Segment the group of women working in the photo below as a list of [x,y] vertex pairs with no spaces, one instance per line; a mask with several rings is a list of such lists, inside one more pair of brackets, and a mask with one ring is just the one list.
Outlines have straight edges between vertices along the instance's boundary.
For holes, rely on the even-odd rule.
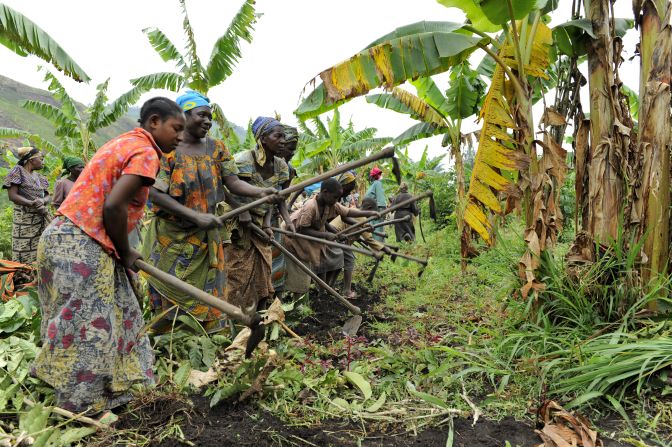
[[[42,347],[31,372],[55,388],[57,405],[73,411],[101,412],[128,402],[132,385],[153,383],[153,351],[143,327],[142,311],[137,294],[135,261],[139,258],[212,295],[251,312],[290,282],[281,258],[274,255],[267,238],[253,230],[259,226],[268,236],[279,237],[270,230],[282,220],[285,229],[334,241],[336,230],[329,222],[339,216],[341,225],[355,222],[357,218],[381,217],[372,199],[359,209],[347,208],[337,202],[352,191],[356,182],[353,172],[323,182],[321,192],[290,215],[285,202],[275,193],[288,186],[295,172],[289,164],[298,139],[297,131],[272,118],[260,117],[252,124],[256,147],[232,156],[221,142],[207,136],[212,124],[212,111],[207,97],[190,91],[173,101],[159,96],[142,105],[138,127],[104,144],[84,167],[81,160],[65,159],[67,178],[58,183],[52,202],[61,204],[52,220],[49,205],[48,182],[36,172],[42,168],[42,155],[34,148],[20,149],[18,163],[4,182],[15,205],[13,255],[17,261],[30,263],[37,260],[38,290],[42,313]],[[221,330],[225,318],[217,310],[201,304],[163,282],[147,277],[151,306],[162,317],[151,329],[156,332],[169,331],[179,314],[189,312],[210,332]],[[300,258],[310,263],[316,272],[332,283],[348,257],[347,295],[350,291],[353,253],[332,253],[323,245],[286,237],[283,243]],[[270,195],[269,202],[226,222],[217,217],[231,208]],[[139,252],[130,245],[128,235],[142,223],[146,227]],[[151,207],[149,219],[142,222],[146,203]]]

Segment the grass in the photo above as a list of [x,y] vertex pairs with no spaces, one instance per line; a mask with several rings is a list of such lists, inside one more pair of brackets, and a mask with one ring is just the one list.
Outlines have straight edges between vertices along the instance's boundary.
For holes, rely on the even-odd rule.
[[[579,410],[594,423],[607,414],[618,421],[610,436],[661,446],[672,441],[671,387],[664,384],[666,368],[672,363],[671,330],[668,320],[649,318],[638,312],[652,297],[634,290],[624,291],[619,275],[613,275],[611,288],[596,287],[594,278],[628,266],[628,252],[617,252],[604,266],[582,276],[580,285],[567,275],[560,254],[566,252],[566,245],[559,248],[555,257],[544,260],[547,291],[534,301],[515,298],[519,283],[515,266],[524,248],[518,237],[520,228],[513,222],[502,230],[497,246],[472,260],[465,272],[461,271],[458,241],[453,228],[426,232],[427,241],[404,249],[410,254],[431,259],[421,279],[416,278],[420,265],[402,260],[382,263],[369,290],[383,296],[371,313],[387,317],[366,327],[367,338],[344,338],[326,342],[299,342],[270,327],[269,334],[276,334],[254,359],[242,360],[222,351],[230,342],[228,335],[211,337],[177,332],[171,337],[155,337],[160,392],[189,392],[186,380],[191,370],[215,368],[221,377],[205,389],[214,405],[258,388],[260,395],[252,393],[259,406],[293,425],[305,425],[339,417],[419,431],[431,424],[444,424],[455,414],[467,416],[473,411],[465,396],[483,412],[483,417],[496,420],[507,416],[531,420],[530,410],[548,398]],[[302,298],[286,309],[288,326],[314,313],[308,301]],[[359,259],[354,279],[362,283],[373,265],[365,259]],[[619,287],[622,294],[612,299],[610,307],[594,305]],[[179,434],[177,427],[166,427],[172,432]]]

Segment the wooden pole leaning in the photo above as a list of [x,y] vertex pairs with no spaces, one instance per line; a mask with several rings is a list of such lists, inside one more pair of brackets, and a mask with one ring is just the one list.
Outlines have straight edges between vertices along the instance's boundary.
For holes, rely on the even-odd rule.
[[313,242],[320,243],[325,245],[343,249],[348,250],[369,256],[378,259],[383,256],[381,252],[376,252],[362,248],[356,247],[349,245],[323,239],[299,233],[294,233],[290,231],[279,228],[272,227],[272,230],[288,236],[294,238],[304,239]]
[[260,228],[254,224],[250,223],[251,228],[263,239],[279,249],[285,256],[305,273],[309,276],[321,287],[337,299],[338,301],[355,315],[361,315],[361,309],[351,303],[325,282],[307,266],[285,247],[274,239],[270,237]]
[[[397,210],[417,201],[421,200],[427,197],[431,197],[434,193],[430,190],[420,194],[398,203],[379,212],[381,216]],[[377,217],[372,217],[357,223],[344,229],[337,233],[339,236],[347,232],[351,232],[355,229],[359,228],[379,218]]]
[[[410,215],[398,219],[394,219],[376,224],[372,226],[373,229],[380,228],[380,227],[392,225],[398,223],[410,221],[412,219]],[[373,230],[370,228],[364,228],[356,231],[352,233],[347,233],[343,236],[350,237],[355,237],[367,232],[371,232]],[[381,235],[384,233],[374,232],[377,235]]]
[[201,302],[217,309],[224,313],[233,319],[247,326],[251,326],[253,322],[251,317],[243,312],[240,308],[213,296],[196,287],[181,280],[149,264],[142,260],[138,259],[135,263],[136,267],[150,275],[191,296]]

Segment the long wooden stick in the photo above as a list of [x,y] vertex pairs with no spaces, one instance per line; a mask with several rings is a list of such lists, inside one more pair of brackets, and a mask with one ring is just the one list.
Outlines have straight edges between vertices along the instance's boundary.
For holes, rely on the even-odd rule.
[[251,317],[244,313],[240,308],[213,296],[157,268],[149,264],[142,260],[138,259],[135,263],[136,267],[150,275],[189,295],[207,305],[215,308],[226,314],[233,319],[242,323],[248,326],[252,326],[252,321]]
[[261,237],[279,249],[285,256],[299,267],[302,271],[310,276],[315,282],[338,300],[343,305],[356,315],[361,315],[361,309],[351,303],[325,282],[307,266],[285,247],[274,239],[269,237],[266,233],[253,223],[250,223],[251,228]]
[[[397,210],[406,206],[410,204],[431,196],[433,195],[433,192],[430,190],[420,194],[412,197],[380,211],[381,216]],[[346,232],[351,232],[351,231],[375,220],[379,217],[372,217],[357,223],[337,233],[338,236]]]
[[[404,254],[395,251],[393,254],[390,254],[390,257],[397,257],[413,261],[421,264],[425,267],[428,263],[428,260],[426,259],[419,258]],[[363,240],[361,238],[358,242],[361,244],[369,245]],[[400,247],[388,246],[387,244],[383,244],[391,248],[393,247],[397,249]]]
[[261,205],[273,201],[274,197],[278,196],[283,197],[291,194],[313,184],[327,179],[345,172],[384,158],[390,158],[394,157],[395,147],[389,147],[362,159],[351,162],[337,167],[317,176],[306,180],[279,191],[276,196],[268,196],[243,205],[220,216],[219,219],[222,222]]
[[351,245],[344,244],[319,238],[299,233],[295,233],[290,231],[279,228],[274,227],[270,229],[293,238],[297,238],[306,240],[346,250],[348,250],[376,258],[378,258],[381,256],[375,252],[365,249],[351,246]]
[[[398,223],[409,221],[412,219],[411,216],[407,216],[397,219],[393,219],[376,224],[371,227],[374,229],[379,228],[383,226],[387,226],[392,225]],[[371,228],[364,228],[351,233],[347,233],[343,236],[352,237],[357,236],[364,233],[372,231]],[[375,232],[379,234],[381,233]]]

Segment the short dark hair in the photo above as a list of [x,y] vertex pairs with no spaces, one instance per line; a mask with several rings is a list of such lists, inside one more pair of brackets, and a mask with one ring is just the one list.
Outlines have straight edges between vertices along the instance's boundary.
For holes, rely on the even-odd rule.
[[154,115],[158,115],[161,120],[164,121],[169,118],[181,115],[183,112],[177,103],[170,99],[165,97],[155,97],[146,101],[141,108],[138,122],[143,126],[149,118]]
[[365,197],[362,202],[361,204],[361,208],[369,210],[367,209],[377,210],[377,203],[375,199],[371,197]]
[[342,187],[339,181],[332,177],[323,181],[321,185],[321,191],[323,191],[331,193],[337,193],[338,191],[342,191]]

